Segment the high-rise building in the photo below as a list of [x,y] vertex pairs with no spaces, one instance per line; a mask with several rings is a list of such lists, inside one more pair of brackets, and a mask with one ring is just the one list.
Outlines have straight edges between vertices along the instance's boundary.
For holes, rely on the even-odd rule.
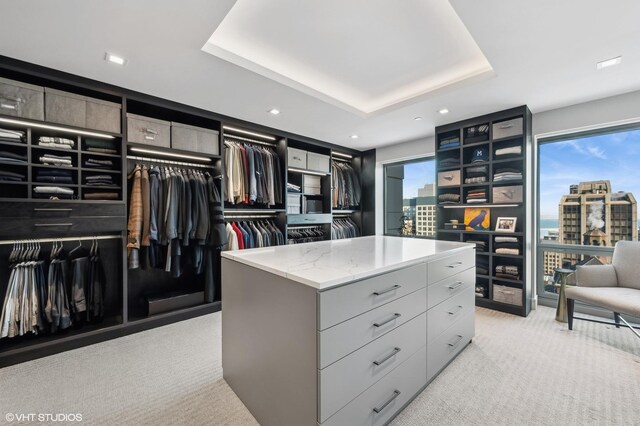
[[637,201],[631,192],[612,192],[610,183],[607,179],[600,181],[582,182],[577,185],[571,185],[569,194],[563,196],[559,204],[559,215],[560,221],[559,244],[592,245],[614,246],[618,240],[638,240],[637,223]]
[[436,204],[434,195],[427,197],[419,197],[403,200],[403,213],[405,217],[405,234],[410,233],[417,236],[435,236],[436,232]]
[[428,183],[423,186],[423,188],[419,188],[418,191],[418,197],[431,197],[435,196],[435,184],[433,183]]

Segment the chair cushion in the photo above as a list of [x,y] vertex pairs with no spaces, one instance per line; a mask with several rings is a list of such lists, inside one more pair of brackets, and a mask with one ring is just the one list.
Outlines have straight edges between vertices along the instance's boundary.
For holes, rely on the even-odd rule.
[[629,287],[637,289],[640,289],[640,242],[636,241],[618,241],[615,247],[612,262],[616,270],[618,286],[623,287]]
[[576,266],[576,285],[584,287],[617,287],[617,279],[616,270],[613,265],[589,265],[585,266]]
[[606,308],[614,312],[622,313],[634,316],[640,316],[640,289],[621,287],[567,287],[565,290],[566,297],[570,299],[579,300],[586,303]]

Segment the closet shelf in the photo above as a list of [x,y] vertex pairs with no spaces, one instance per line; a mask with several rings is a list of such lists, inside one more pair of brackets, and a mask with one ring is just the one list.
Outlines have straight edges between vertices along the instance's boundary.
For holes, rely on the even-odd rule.
[[78,150],[76,146],[70,149],[59,148],[53,147],[40,146],[36,143],[31,145],[32,150],[53,151],[63,153],[75,154],[76,155],[78,154]]
[[51,169],[64,170],[78,170],[78,167],[75,166],[67,167],[58,166],[41,164],[35,163],[31,163],[32,167],[43,168]]
[[27,148],[29,144],[25,143],[17,142],[12,142],[8,141],[0,140],[0,145],[13,146],[18,147],[22,147]]
[[491,140],[491,142],[495,143],[500,142],[519,139],[521,140],[522,139],[524,135],[522,134],[519,135],[511,136],[495,139]]
[[503,159],[499,159],[493,160],[493,164],[497,164],[509,162],[513,162],[525,160],[523,156],[518,156],[516,157],[507,158]]
[[120,174],[123,173],[119,170],[102,169],[89,167],[83,167],[82,169],[83,173],[91,172],[106,173]]
[[121,158],[121,155],[117,154],[104,153],[87,151],[85,150],[79,151],[84,155],[97,156],[115,158]]

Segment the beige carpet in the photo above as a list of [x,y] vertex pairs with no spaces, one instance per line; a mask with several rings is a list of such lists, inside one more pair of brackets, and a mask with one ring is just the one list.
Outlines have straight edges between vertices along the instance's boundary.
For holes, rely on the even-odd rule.
[[[640,424],[640,341],[627,330],[579,321],[574,332],[567,332],[566,326],[554,321],[552,309],[542,307],[525,319],[482,309],[477,310],[476,339],[395,421],[395,425],[531,424],[535,425]],[[220,313],[199,318],[0,370],[0,423],[5,424],[6,413],[82,413],[84,424],[117,425],[256,425],[255,420],[222,379],[220,360]]]

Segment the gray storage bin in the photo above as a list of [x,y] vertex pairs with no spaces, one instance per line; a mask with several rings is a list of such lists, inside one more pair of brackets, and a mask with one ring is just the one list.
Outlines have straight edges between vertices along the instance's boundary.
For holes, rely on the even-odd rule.
[[219,155],[219,140],[218,131],[188,125],[180,123],[171,122],[171,144],[172,148],[188,151],[197,152],[205,154],[215,155]]
[[290,214],[300,214],[301,212],[301,195],[299,194],[287,194],[287,213]]
[[323,200],[306,199],[305,204],[305,212],[303,213],[310,214],[319,214],[323,213]]
[[308,152],[307,155],[307,169],[310,170],[322,172],[326,173],[330,173],[330,157],[326,155],[319,154]]
[[43,121],[44,119],[44,88],[37,86],[2,78],[0,78],[0,114]]
[[523,200],[523,188],[521,184],[516,186],[502,186],[493,188],[493,203],[503,203],[507,204],[512,203],[521,203]]
[[170,148],[171,123],[166,121],[156,119],[132,114],[127,114],[127,140],[130,142],[143,144],[160,147]]
[[307,169],[307,151],[302,150],[294,148],[288,148],[287,153],[288,151],[288,167],[303,169]]
[[499,139],[507,137],[522,135],[523,131],[523,118],[519,117],[514,119],[497,122],[493,124],[493,139]]
[[452,170],[454,171],[438,172],[438,187],[452,186],[456,186],[460,185],[460,170]]
[[493,284],[493,300],[499,302],[505,303],[513,305],[522,306],[522,289],[516,288],[501,285]]
[[121,105],[116,103],[106,101],[92,98],[86,98],[86,128],[113,133],[121,133],[122,129],[121,124]]
[[48,88],[45,88],[45,120],[49,122],[84,128],[86,127],[86,97],[66,92]]
[[305,174],[303,177],[303,192],[306,194],[321,195],[321,177],[314,175],[309,175]]

